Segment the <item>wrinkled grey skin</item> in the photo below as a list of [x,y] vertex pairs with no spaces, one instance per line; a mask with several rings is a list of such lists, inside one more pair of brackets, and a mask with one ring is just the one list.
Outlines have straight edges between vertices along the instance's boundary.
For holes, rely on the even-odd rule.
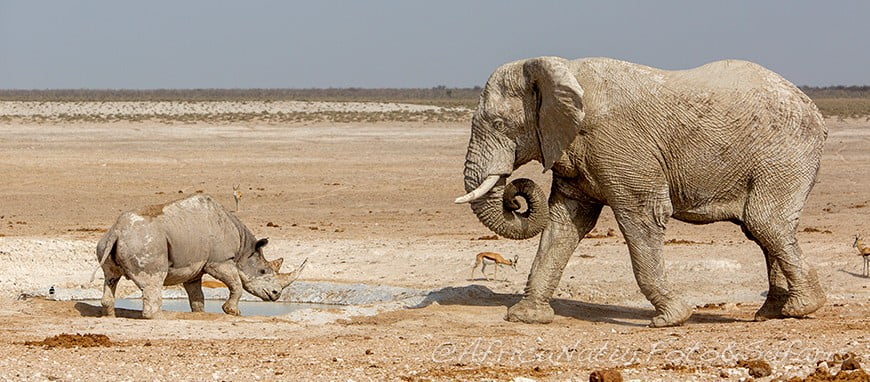
[[[611,206],[628,246],[638,287],[657,310],[651,327],[678,325],[690,317],[692,309],[678,297],[666,281],[662,252],[665,225],[670,217],[697,224],[728,220],[740,225],[748,237],[761,247],[767,262],[769,293],[755,319],[808,316],[826,302],[814,270],[807,264],[794,236],[799,216],[814,183],[827,130],[815,105],[796,87],[773,72],[750,62],[732,60],[715,62],[691,70],[667,71],[606,58],[593,58],[570,61],[552,56],[507,63],[493,72],[481,94],[479,106],[473,118],[464,172],[467,200],[489,175],[501,176],[492,190],[476,190],[481,196],[470,205],[480,220],[498,235],[522,240],[542,233],[539,248],[530,273],[523,299],[508,310],[506,320],[545,324],[554,318],[549,302],[570,256],[583,236],[593,228],[603,205]],[[537,161],[553,174],[553,185],[546,203],[543,191],[530,180],[519,181],[519,187],[505,186],[505,178],[528,161]],[[526,198],[529,208],[521,214],[515,196]]]
[[103,297],[101,303],[104,315],[114,316],[115,289],[122,275],[131,280],[143,291],[143,318],[153,318],[158,315],[162,304],[161,294],[163,285],[183,284],[189,298],[191,311],[203,312],[204,298],[201,287],[201,277],[207,273],[226,284],[231,294],[222,309],[228,314],[239,315],[238,303],[243,289],[267,302],[277,300],[285,287],[295,279],[294,275],[277,275],[282,258],[270,264],[263,256],[262,249],[268,242],[267,238],[258,240],[237,218],[208,196],[196,195],[163,205],[150,206],[138,211],[124,212],[98,243],[97,256],[105,276]]

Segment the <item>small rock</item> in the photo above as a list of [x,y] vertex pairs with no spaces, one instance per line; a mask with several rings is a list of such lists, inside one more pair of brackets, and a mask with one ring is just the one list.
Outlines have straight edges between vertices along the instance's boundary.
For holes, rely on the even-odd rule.
[[590,374],[589,381],[592,382],[623,382],[623,379],[619,371],[614,369],[604,369],[602,370],[597,370]]
[[755,378],[759,378],[768,376],[772,374],[772,368],[766,361],[758,359],[753,360],[741,360],[736,363],[738,367],[746,368],[751,376]]
[[829,373],[829,367],[827,363],[828,362],[822,361],[817,365],[816,371],[819,372],[825,373]]
[[855,358],[856,357],[851,357],[842,362],[841,370],[848,371],[853,370],[857,370],[861,369],[861,365],[860,364]]

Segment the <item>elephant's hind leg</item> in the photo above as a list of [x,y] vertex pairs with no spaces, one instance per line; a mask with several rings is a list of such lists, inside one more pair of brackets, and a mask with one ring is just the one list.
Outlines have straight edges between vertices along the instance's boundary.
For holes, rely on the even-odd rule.
[[[801,317],[813,313],[825,303],[826,297],[820,285],[815,271],[805,260],[802,252],[796,241],[796,229],[801,205],[787,205],[789,200],[794,200],[796,196],[787,197],[772,193],[765,193],[763,188],[754,190],[748,201],[744,221],[746,227],[767,255],[772,289],[774,296],[767,296],[771,303],[766,302],[755,315],[761,319],[783,316],[790,317]],[[787,286],[787,295],[784,302],[775,301],[782,298],[781,293],[783,277]]]
[[745,224],[740,223],[743,231],[747,238],[760,246],[765,258],[768,275],[769,289],[765,301],[760,309],[755,313],[755,321],[762,321],[770,319],[784,318],[782,311],[788,296],[788,282],[779,265],[775,258],[752,234],[748,229]]
[[[662,254],[662,249],[664,238],[664,225],[670,215],[669,208],[659,208],[641,207],[642,211],[615,209],[617,221],[622,231],[629,249],[634,274],[639,287],[644,295],[654,306],[657,314],[651,321],[650,327],[663,327],[679,325],[686,321],[692,314],[692,308],[681,299],[670,289],[666,279]],[[669,201],[662,199],[660,207],[665,207],[670,205]]]
[[593,228],[601,211],[601,205],[588,205],[566,198],[555,190],[551,193],[550,208],[550,221],[543,231],[537,254],[532,265],[524,296],[522,300],[509,308],[505,319],[509,321],[529,323],[550,323],[554,317],[554,312],[549,302],[560,280],[565,267],[581,238]]

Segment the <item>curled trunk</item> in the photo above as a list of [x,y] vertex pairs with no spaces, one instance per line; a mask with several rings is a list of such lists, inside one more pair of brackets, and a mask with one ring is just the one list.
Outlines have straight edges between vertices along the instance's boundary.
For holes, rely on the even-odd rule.
[[[501,179],[487,194],[480,198],[471,202],[472,209],[478,218],[484,225],[497,234],[507,238],[520,240],[531,238],[542,232],[547,223],[549,214],[546,195],[542,189],[530,179],[522,178],[513,180],[510,184],[505,185],[505,180]],[[525,207],[516,199],[520,197],[525,201]]]

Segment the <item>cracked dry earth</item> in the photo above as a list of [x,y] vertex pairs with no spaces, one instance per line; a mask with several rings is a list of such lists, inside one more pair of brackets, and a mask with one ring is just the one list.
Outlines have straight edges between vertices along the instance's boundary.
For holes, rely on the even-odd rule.
[[[5,187],[0,213],[0,380],[191,380],[242,381],[267,380],[501,380],[587,380],[593,371],[614,367],[624,379],[646,381],[803,380],[821,367],[836,375],[843,366],[834,359],[850,353],[863,368],[870,363],[870,278],[860,275],[862,262],[851,245],[855,233],[870,235],[870,191],[864,186],[870,175],[870,122],[862,120],[828,121],[830,133],[819,179],[802,217],[798,239],[810,263],[817,268],[830,302],[810,318],[751,322],[766,289],[762,253],[732,225],[726,223],[696,226],[675,222],[669,224],[665,253],[670,280],[698,308],[689,323],[675,328],[653,329],[645,327],[653,312],[636,288],[624,244],[611,214],[603,213],[594,236],[581,242],[565,273],[554,304],[557,319],[550,325],[528,325],[504,322],[505,311],[521,294],[538,241],[477,240],[491,235],[465,206],[451,204],[462,191],[462,167],[470,126],[462,123],[262,124],[209,124],[107,123],[35,124],[8,121],[0,125],[0,169]],[[288,267],[311,258],[302,280],[362,283],[466,292],[424,307],[316,323],[296,321],[288,317],[229,316],[207,313],[168,313],[162,320],[140,320],[136,311],[120,311],[121,319],[98,318],[96,308],[80,303],[16,298],[19,294],[56,287],[98,289],[102,280],[89,282],[97,239],[120,212],[202,191],[231,207],[233,184],[241,184],[240,218],[255,234],[272,238],[267,258],[286,257]],[[484,250],[520,256],[518,272],[502,269],[499,282],[469,277],[475,254]],[[765,360],[771,375],[752,377],[745,361]],[[549,184],[537,165],[528,165],[515,174]],[[852,370],[840,374],[859,381],[867,375]],[[121,293],[136,290],[129,281],[121,281]]]

